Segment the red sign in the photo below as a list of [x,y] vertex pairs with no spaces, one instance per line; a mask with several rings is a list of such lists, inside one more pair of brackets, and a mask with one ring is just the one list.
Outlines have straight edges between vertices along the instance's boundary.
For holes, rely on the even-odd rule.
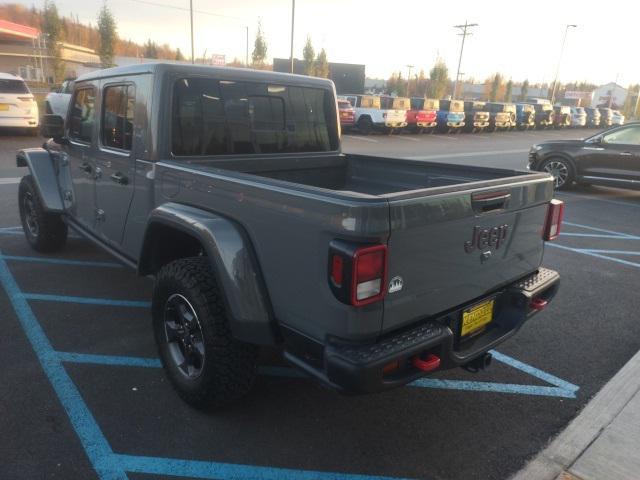
[[212,54],[211,59],[211,65],[220,66],[225,66],[226,62],[225,55],[221,54]]

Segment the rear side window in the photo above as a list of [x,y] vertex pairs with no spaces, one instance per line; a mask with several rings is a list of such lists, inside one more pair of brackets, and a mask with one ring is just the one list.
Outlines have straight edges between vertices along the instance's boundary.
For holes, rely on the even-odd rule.
[[132,85],[114,85],[105,87],[102,112],[101,139],[102,145],[106,147],[130,151],[132,147],[133,125],[135,102],[135,87]]
[[290,153],[310,151],[331,151],[337,149],[336,115],[332,95],[326,90],[313,88],[226,81],[218,81],[208,78],[179,79],[174,85],[172,125],[172,153],[177,156],[194,155],[250,154],[265,153]]
[[76,90],[71,105],[71,109],[69,115],[69,137],[74,140],[89,143],[91,142],[95,123],[94,117],[95,105],[95,91],[94,87],[84,87]]
[[0,93],[9,94],[26,94],[30,93],[30,92],[24,81],[20,80],[6,79],[0,79]]

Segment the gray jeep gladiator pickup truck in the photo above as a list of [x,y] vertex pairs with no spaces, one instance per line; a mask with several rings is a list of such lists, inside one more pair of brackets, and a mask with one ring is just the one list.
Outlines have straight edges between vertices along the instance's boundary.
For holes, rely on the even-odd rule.
[[558,236],[563,207],[553,196],[553,177],[543,173],[452,165],[341,153],[339,123],[334,86],[329,80],[259,71],[156,63],[109,69],[84,75],[76,81],[66,119],[45,115],[42,131],[49,139],[42,148],[21,150],[17,155],[17,165],[30,167],[19,188],[19,210],[27,241],[38,251],[54,251],[64,246],[69,226],[142,274],[153,277],[152,322],[162,364],[176,391],[190,404],[201,407],[230,403],[249,392],[256,374],[257,352],[261,346],[277,347],[289,362],[326,385],[346,393],[375,392],[403,385],[433,371],[461,366],[474,370],[489,364],[489,350],[513,335],[529,318],[545,307],[559,288],[559,274],[541,266],[545,242]]

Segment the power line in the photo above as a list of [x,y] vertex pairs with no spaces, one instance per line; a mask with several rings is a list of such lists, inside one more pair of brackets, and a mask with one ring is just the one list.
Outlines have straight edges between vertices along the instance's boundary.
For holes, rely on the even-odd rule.
[[[174,5],[159,3],[151,1],[145,0],[128,0],[130,1],[142,4],[159,7],[189,12],[191,9]],[[238,17],[220,14],[215,13],[206,11],[198,10],[193,10],[194,13],[223,18],[237,20],[243,22],[245,21],[242,18]]]

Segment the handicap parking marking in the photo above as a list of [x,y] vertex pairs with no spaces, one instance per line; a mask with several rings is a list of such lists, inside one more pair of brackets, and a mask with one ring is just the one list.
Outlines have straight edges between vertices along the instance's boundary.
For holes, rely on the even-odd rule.
[[[589,248],[578,248],[572,247],[558,243],[546,243],[549,247],[561,249],[609,261],[623,265],[636,268],[640,268],[640,262],[618,258],[611,255],[632,256],[640,256],[640,242],[637,245],[639,250],[623,250],[611,249]],[[640,236],[630,234],[577,223],[567,222],[563,222],[563,226],[570,226],[579,229],[585,230],[588,232],[561,232],[559,239],[566,237],[585,238],[613,240],[640,241]]]
[[0,255],[0,258],[11,261],[15,261],[50,264],[60,265],[77,266],[97,267],[116,268],[120,268],[124,267],[120,263],[105,261],[90,261],[44,257],[22,256],[14,255]]
[[132,307],[147,308],[151,306],[151,302],[147,301],[127,300],[97,298],[78,296],[55,295],[36,293],[23,293],[22,296],[28,300],[57,302],[85,304],[109,306]]

